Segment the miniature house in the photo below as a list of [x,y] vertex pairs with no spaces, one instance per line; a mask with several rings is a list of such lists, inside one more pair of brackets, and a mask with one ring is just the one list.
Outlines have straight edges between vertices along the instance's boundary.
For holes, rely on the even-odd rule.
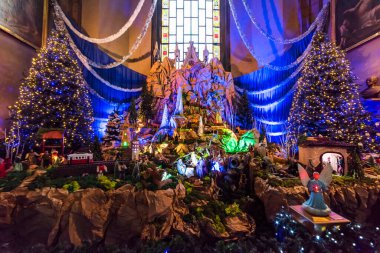
[[351,149],[353,149],[356,145],[343,142],[333,141],[329,139],[325,138],[308,137],[307,140],[303,141],[299,146],[299,162],[306,164],[311,164],[315,166],[321,163],[327,163],[331,164],[335,174],[340,175],[346,175],[348,171],[347,158],[349,154]]
[[41,143],[42,151],[43,153],[46,150],[60,149],[61,150],[61,154],[64,154],[64,144],[65,142],[64,137],[65,133],[64,129],[40,129],[39,132],[42,139],[42,145]]

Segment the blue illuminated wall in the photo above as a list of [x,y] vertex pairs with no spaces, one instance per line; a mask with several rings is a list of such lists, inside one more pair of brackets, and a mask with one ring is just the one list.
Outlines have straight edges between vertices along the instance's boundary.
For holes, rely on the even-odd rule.
[[[92,73],[82,66],[84,78],[91,88],[97,92],[102,98],[90,93],[91,98],[94,111],[95,122],[94,123],[94,130],[96,135],[103,136],[107,120],[108,114],[112,112],[114,108],[118,108],[121,112],[128,109],[129,104],[132,98],[137,98],[140,94],[140,92],[129,92],[119,91],[107,86],[95,77]],[[111,69],[98,69],[94,68],[98,75],[110,83],[119,87],[130,89],[141,88],[146,82],[146,76],[130,69],[122,65]],[[85,55],[90,59],[101,64],[107,64],[114,61],[108,54],[99,49],[97,46],[81,39],[71,32],[71,35],[76,45],[82,52]]]
[[[267,129],[268,137],[273,141],[280,141],[284,136],[286,128],[286,121],[288,117],[293,97],[293,93],[299,74],[291,77],[292,74],[298,66],[286,71],[276,71],[266,68],[261,68],[246,48],[240,37],[232,17],[231,18],[231,61],[232,71],[234,75],[234,82],[240,95],[244,89],[247,90],[256,122],[258,127],[262,125]],[[306,31],[323,5],[323,1],[312,1],[311,11],[308,12],[310,16],[303,15],[303,1],[288,1],[286,2],[278,0],[260,0],[256,1],[247,1],[258,23],[269,33],[278,38],[293,38]],[[245,12],[244,7],[241,1],[234,1],[242,27],[256,53],[261,57],[267,60],[272,60],[272,64],[280,66],[289,64],[299,57],[304,51],[311,40],[313,33],[293,45],[283,45],[271,41],[258,32]]]

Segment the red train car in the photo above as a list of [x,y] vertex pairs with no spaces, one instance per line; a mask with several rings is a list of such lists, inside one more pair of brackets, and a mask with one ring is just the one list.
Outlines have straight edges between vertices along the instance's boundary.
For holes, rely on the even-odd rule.
[[72,165],[79,164],[89,164],[93,163],[93,154],[91,153],[76,153],[74,154],[70,154],[67,156],[68,162],[68,163]]

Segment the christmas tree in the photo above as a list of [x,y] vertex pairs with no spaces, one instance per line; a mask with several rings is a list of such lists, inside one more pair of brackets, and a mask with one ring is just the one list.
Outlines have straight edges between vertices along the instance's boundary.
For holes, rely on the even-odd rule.
[[141,97],[141,101],[140,112],[145,122],[147,123],[150,118],[151,120],[154,115],[153,112],[154,93],[153,95],[152,87],[150,90],[147,86],[148,85],[143,85]]
[[237,115],[238,121],[240,124],[244,129],[248,129],[252,128],[253,118],[253,114],[250,104],[247,92],[245,89],[239,100],[236,104],[237,111]]
[[18,99],[15,104],[9,108],[14,129],[20,128],[21,139],[26,142],[26,146],[32,146],[36,144],[38,139],[37,133],[40,128],[57,129],[65,129],[66,146],[74,149],[78,148],[84,143],[92,139],[92,134],[93,112],[87,90],[85,86],[81,70],[75,58],[74,52],[69,48],[69,44],[67,38],[63,34],[53,30],[48,39],[46,47],[41,48],[37,55],[32,61],[32,65],[27,76],[20,85]]
[[102,151],[101,149],[101,145],[98,136],[95,136],[94,140],[90,145],[90,150],[92,154],[93,152],[93,160],[96,161],[102,161],[103,159]]
[[130,107],[128,108],[129,118],[129,122],[132,126],[133,125],[137,122],[137,116],[138,118],[136,107],[135,99],[133,98],[131,101]]
[[361,142],[367,150],[373,149],[375,144],[375,132],[368,114],[365,110],[360,101],[358,84],[355,83],[353,76],[350,70],[350,63],[346,58],[345,53],[334,44],[328,41],[325,34],[319,32],[315,36],[312,42],[312,49],[307,57],[298,83],[298,87],[293,101],[289,119],[289,132],[291,136],[298,137],[302,135],[322,136],[330,138],[334,140],[357,144]]
[[105,136],[104,134],[103,141],[104,143],[111,144],[113,141],[118,142],[120,141],[120,131],[121,121],[118,110],[116,109],[114,109],[114,111],[110,113],[108,117],[108,121],[106,125]]

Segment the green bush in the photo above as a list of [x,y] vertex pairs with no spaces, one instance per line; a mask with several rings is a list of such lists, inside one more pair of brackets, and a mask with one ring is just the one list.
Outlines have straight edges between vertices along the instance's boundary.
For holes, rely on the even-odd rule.
[[226,229],[222,222],[220,217],[218,216],[220,215],[216,215],[214,220],[212,221],[214,222],[213,226],[218,233],[223,233],[227,230]]
[[78,182],[77,181],[73,181],[64,185],[63,186],[62,188],[68,190],[70,192],[74,192],[80,189],[80,186]]
[[10,191],[14,189],[21,184],[21,182],[27,177],[31,174],[25,171],[10,171],[5,178],[0,178],[0,191]]
[[242,212],[239,206],[240,205],[235,202],[234,203],[230,205],[225,208],[225,212],[227,216],[236,216]]
[[101,186],[107,190],[115,189],[117,182],[113,181],[111,181],[108,177],[103,175],[98,178],[98,180]]
[[333,176],[333,180],[332,183],[333,185],[342,186],[351,186],[355,184],[362,184],[375,185],[376,183],[377,182],[373,179],[365,177],[358,179],[359,178],[354,178],[350,176]]

